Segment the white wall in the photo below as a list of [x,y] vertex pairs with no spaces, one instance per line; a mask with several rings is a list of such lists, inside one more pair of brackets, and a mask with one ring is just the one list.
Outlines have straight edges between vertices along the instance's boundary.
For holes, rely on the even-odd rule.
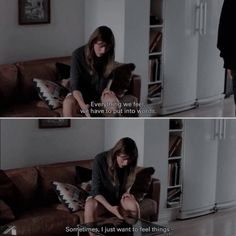
[[98,26],[105,25],[111,28],[114,34],[116,42],[116,60],[120,62],[124,61],[124,32],[125,10],[125,0],[85,0],[85,41],[88,41],[88,39],[91,34]]
[[149,4],[147,1],[139,0],[85,0],[85,40],[88,40],[88,38],[95,28],[101,25],[107,25],[113,30],[116,41],[116,61],[127,63],[133,62],[136,66],[135,73],[139,74],[142,79],[142,84],[141,97],[143,101],[147,97],[148,55],[149,27],[147,27],[149,24]]
[[26,26],[18,25],[18,0],[0,0],[0,6],[0,64],[7,63],[12,63],[17,61],[60,56],[70,55],[73,50],[84,43],[84,0],[51,0],[51,24],[33,25],[28,25]]
[[19,119],[17,120],[1,120],[1,134],[0,138],[1,162],[1,168],[6,169],[11,168],[15,168],[34,165],[67,161],[87,159],[95,158],[93,157],[104,149],[104,122],[101,120],[71,120],[71,128],[41,129],[38,128],[38,119]]
[[139,165],[143,165],[144,153],[144,120],[139,120],[129,119],[123,120],[125,119],[113,119],[111,120],[106,120],[105,123],[105,135],[104,148],[107,150],[113,147],[118,140],[124,137],[129,137],[133,139],[135,141],[138,148],[139,154],[138,163]]

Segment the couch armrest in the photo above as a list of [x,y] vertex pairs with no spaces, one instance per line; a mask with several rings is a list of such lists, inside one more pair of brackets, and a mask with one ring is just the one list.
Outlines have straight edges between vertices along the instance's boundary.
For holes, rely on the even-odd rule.
[[158,220],[159,212],[160,196],[160,180],[158,179],[153,178],[152,181],[150,188],[150,190],[148,196],[150,198],[156,202],[156,206],[157,208],[156,210],[157,214],[153,216],[152,216],[150,220],[152,221],[156,221]]
[[138,102],[140,102],[140,98],[141,84],[141,79],[139,75],[133,74],[131,80],[130,89],[129,91],[131,95],[135,96],[138,100]]

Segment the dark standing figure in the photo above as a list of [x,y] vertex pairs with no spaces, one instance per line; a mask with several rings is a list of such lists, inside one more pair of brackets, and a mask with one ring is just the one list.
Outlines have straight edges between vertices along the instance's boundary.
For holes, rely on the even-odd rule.
[[224,2],[221,14],[219,25],[218,38],[218,42],[217,46],[220,51],[220,55],[224,60],[224,68],[227,69],[227,72],[231,79],[232,78],[233,83],[234,99],[236,105],[236,35],[234,31],[235,31],[236,23],[236,0],[224,0]]

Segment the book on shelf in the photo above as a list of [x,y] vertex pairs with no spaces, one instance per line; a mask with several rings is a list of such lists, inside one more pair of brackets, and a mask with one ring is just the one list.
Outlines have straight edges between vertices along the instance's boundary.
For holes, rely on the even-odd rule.
[[172,207],[176,207],[180,205],[180,202],[178,201],[171,202],[167,201],[167,207],[171,208]]
[[158,84],[154,84],[149,86],[148,92],[148,96],[151,97],[156,97],[160,96],[161,89],[162,85],[160,83]]
[[160,79],[160,71],[161,67],[160,64],[161,66],[160,58],[158,57],[154,58],[150,58],[149,61],[149,80],[150,82],[159,81]]
[[175,135],[171,135],[169,141],[169,157],[172,157],[178,155],[177,150],[179,150],[181,146],[182,142],[182,137],[180,136]]
[[176,186],[180,184],[180,163],[178,162],[172,162],[168,164],[168,174],[169,186]]
[[152,53],[156,51],[157,49],[158,44],[161,42],[162,33],[158,31],[150,31],[150,37],[149,48],[149,52]]
[[180,188],[174,188],[176,189],[172,189],[168,191],[167,198],[168,201],[176,201],[176,199],[180,200],[181,190]]

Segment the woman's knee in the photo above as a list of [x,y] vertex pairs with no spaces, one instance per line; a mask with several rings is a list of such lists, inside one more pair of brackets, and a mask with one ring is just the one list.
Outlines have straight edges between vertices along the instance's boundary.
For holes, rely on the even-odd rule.
[[63,102],[63,116],[75,116],[77,108],[77,102],[73,96],[74,95],[70,95],[66,97]]
[[72,96],[74,95],[70,95],[66,97],[63,102],[63,107],[67,107],[76,105],[76,101],[74,97]]
[[85,204],[85,212],[91,212],[96,211],[98,207],[98,203],[95,199],[91,198],[87,200]]

